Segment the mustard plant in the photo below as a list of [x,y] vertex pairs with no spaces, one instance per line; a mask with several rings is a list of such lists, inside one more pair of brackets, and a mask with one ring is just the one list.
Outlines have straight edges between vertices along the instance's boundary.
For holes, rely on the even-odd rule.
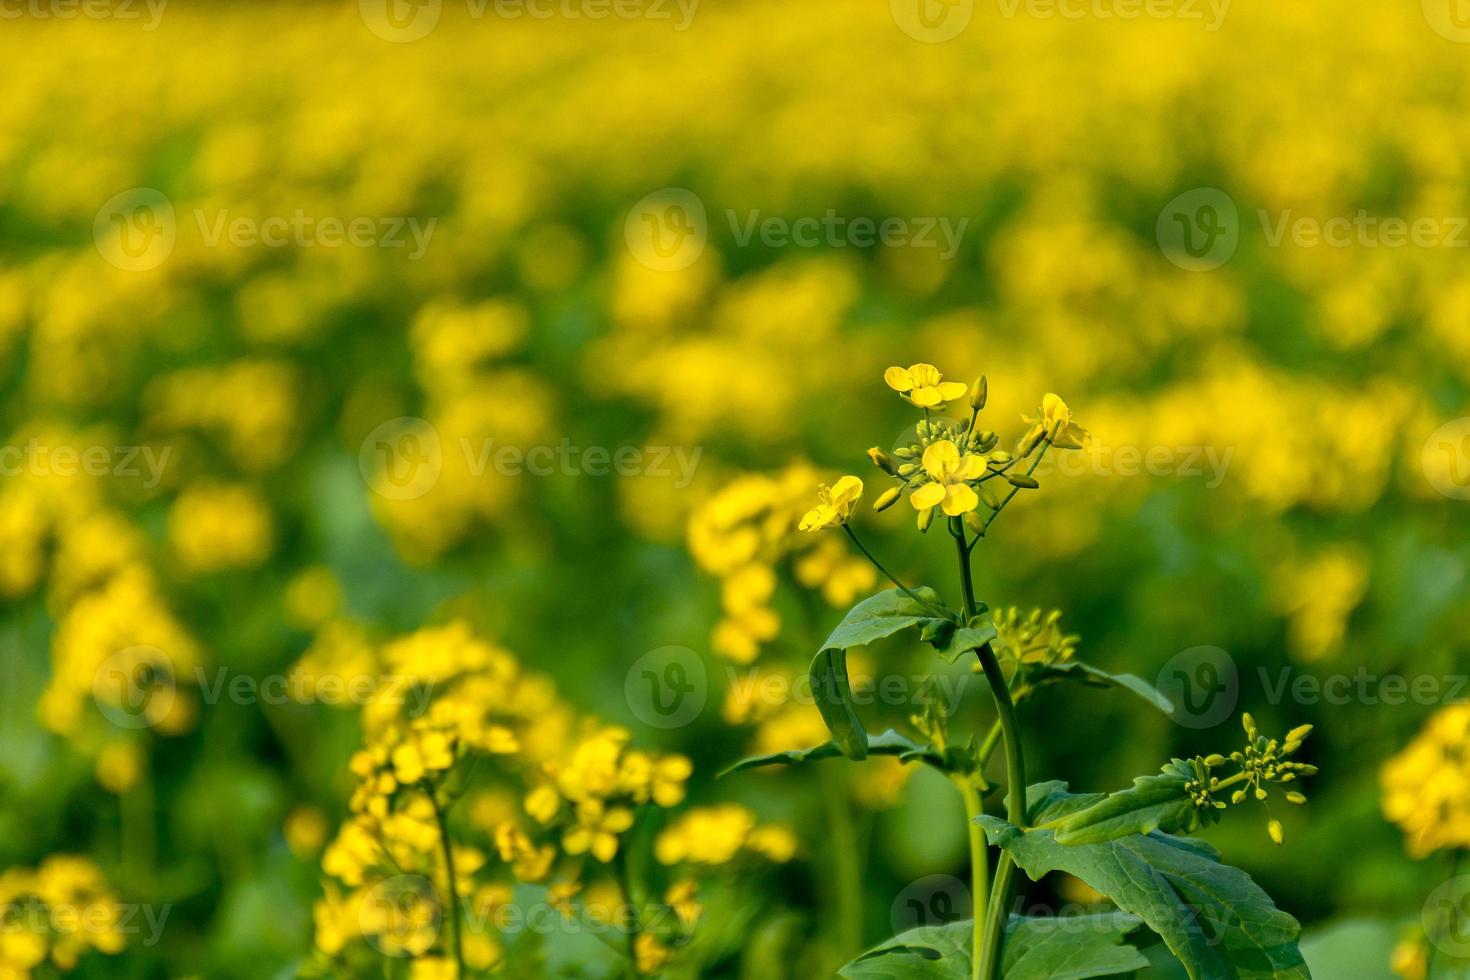
[[[980,421],[989,396],[986,377],[969,384],[947,381],[933,365],[888,368],[886,385],[922,413],[908,437],[890,452],[872,447],[867,456],[891,484],[876,497],[872,510],[886,512],[906,497],[920,533],[948,537],[956,562],[958,603],[951,606],[933,587],[903,582],[872,554],[852,526],[867,488],[852,474],[822,487],[800,526],[811,533],[840,530],[893,586],[854,604],[818,650],[809,669],[815,699],[832,738],[818,747],[745,758],[730,771],[773,765],[797,765],[843,756],[855,762],[882,755],[935,768],[957,787],[966,814],[974,911],[970,920],[912,929],[864,953],[839,971],[847,978],[912,977],[1025,980],[1131,974],[1149,962],[1129,939],[1146,928],[1157,935],[1195,980],[1308,977],[1297,943],[1301,927],[1243,871],[1223,863],[1214,847],[1189,837],[1234,804],[1269,801],[1274,792],[1293,804],[1305,804],[1299,782],[1316,768],[1292,759],[1312,729],[1302,725],[1277,740],[1261,734],[1250,715],[1243,716],[1245,743],[1232,752],[1169,761],[1159,772],[1136,777],[1131,787],[1112,793],[1072,793],[1064,780],[1028,782],[1024,736],[1015,705],[1053,684],[1071,682],[1128,690],[1164,713],[1173,712],[1169,699],[1135,674],[1112,674],[1077,658],[1077,638],[1062,630],[1060,612],[994,611],[975,594],[971,562],[998,517],[1021,494],[1038,490],[1037,468],[1048,451],[1081,450],[1089,437],[1060,397],[1049,392],[1010,449]],[[952,704],[942,698],[924,699],[906,734],[892,729],[870,736],[856,710],[847,672],[848,650],[901,634],[914,637],[947,659],[973,658],[989,687],[994,713],[985,738],[956,739],[951,733]],[[1012,913],[1018,869],[1035,881],[1056,870],[1076,876],[1114,906],[1066,921]],[[1004,785],[991,781],[986,768],[997,750],[1004,755]],[[987,812],[986,801],[1004,788],[1003,815]],[[1266,830],[1277,845],[1284,843],[1282,824],[1270,817]],[[945,411],[957,403],[964,408],[957,417]]]

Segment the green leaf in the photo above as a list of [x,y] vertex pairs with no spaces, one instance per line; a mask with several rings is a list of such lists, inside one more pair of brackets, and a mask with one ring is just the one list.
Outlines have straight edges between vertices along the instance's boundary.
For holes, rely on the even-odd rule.
[[1135,694],[1165,714],[1173,717],[1174,704],[1151,683],[1133,674],[1114,674],[1080,661],[1067,661],[1046,666],[1039,681],[1071,679],[1095,686],[1111,686],[1123,688]]
[[1093,804],[1047,825],[1055,834],[1058,844],[1071,845],[1100,843],[1135,834],[1147,834],[1159,829],[1167,833],[1188,834],[1198,830],[1203,820],[1213,816],[1213,811],[1203,815],[1185,788],[1196,776],[1189,762],[1175,759],[1158,774],[1135,777],[1132,788],[1110,794]]
[[1011,916],[1002,956],[1002,975],[1005,980],[1081,980],[1132,972],[1148,965],[1148,961],[1137,949],[1124,943],[1123,938],[1143,923],[1138,917],[1124,912],[1112,911],[1086,915],[1033,917]]
[[939,653],[952,663],[965,654],[971,652],[994,640],[998,633],[990,622],[979,623],[972,619],[973,625],[957,628],[934,644]]
[[1023,830],[989,814],[978,818],[992,844],[1004,848],[1033,881],[1057,869],[1076,876],[1126,911],[1138,916],[1159,935],[1194,980],[1310,980],[1298,946],[1300,923],[1277,907],[1244,871],[1221,863],[1218,852],[1207,844],[1161,833],[1137,834],[1099,843],[1067,845],[1058,842],[1051,826],[1098,803],[1098,795],[1076,796],[1066,792],[1066,783],[1048,782],[1027,788],[1032,830]]
[[[1147,965],[1147,960],[1134,948],[1123,943],[1123,937],[1138,928],[1142,920],[1126,913],[1109,912],[1092,915],[1061,917],[1009,917],[1002,959],[1003,980],[1082,980],[1131,972]],[[973,922],[968,919],[940,926],[921,927],[907,931],[874,948],[839,970],[840,976],[853,980],[970,980]]]
[[846,668],[846,649],[823,649],[815,657],[809,670],[814,699],[834,742],[846,757],[855,761],[861,761],[867,757],[868,736],[852,704],[850,686]]
[[[890,728],[883,733],[867,738],[867,755],[897,756],[904,761],[921,761],[941,769],[945,768],[944,759],[929,746],[919,744]],[[795,765],[843,755],[842,750],[835,741],[828,741],[812,748],[786,751],[744,758],[721,772],[717,778],[745,770],[774,765]]]
[[947,614],[940,616],[934,610],[945,611],[933,589],[921,587],[909,593],[896,589],[881,592],[853,606],[825,642],[811,664],[810,677],[816,704],[836,744],[849,759],[860,761],[866,757],[869,740],[852,704],[846,665],[846,651],[853,647],[862,646],[910,627],[921,626],[929,630],[940,630],[939,624],[953,625]]

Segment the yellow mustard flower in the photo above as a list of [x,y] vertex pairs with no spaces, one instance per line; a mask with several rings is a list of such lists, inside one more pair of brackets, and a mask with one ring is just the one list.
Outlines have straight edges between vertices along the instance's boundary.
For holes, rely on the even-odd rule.
[[633,823],[633,811],[623,807],[608,808],[600,800],[587,800],[577,806],[577,823],[563,835],[563,846],[567,853],[573,855],[589,853],[604,863],[611,861],[618,851],[618,835],[629,829]]
[[849,475],[841,478],[831,487],[820,485],[818,492],[819,503],[805,514],[799,526],[802,531],[814,531],[846,523],[863,495],[863,481],[857,477]]
[[888,386],[917,406],[925,408],[935,407],[965,396],[969,386],[960,382],[943,382],[941,373],[933,365],[923,362],[910,365],[907,369],[896,366],[890,367],[884,372],[884,379]]
[[1023,416],[1023,420],[1034,427],[1023,439],[1023,443],[1030,444],[1040,435],[1044,435],[1054,448],[1070,450],[1081,449],[1089,435],[1088,431],[1074,421],[1070,410],[1066,403],[1055,393],[1048,393],[1044,396],[1038,417]]
[[938,505],[947,516],[958,516],[975,510],[979,503],[979,497],[967,482],[978,479],[986,473],[985,457],[971,453],[961,454],[954,442],[946,439],[934,442],[925,449],[922,459],[923,470],[932,480],[910,493],[910,501],[916,510],[927,511]]
[[640,933],[635,942],[635,956],[638,973],[642,975],[654,975],[663,970],[673,956],[672,950],[650,933]]
[[1404,832],[1407,851],[1415,857],[1424,857],[1437,850],[1470,847],[1470,778],[1463,761],[1470,748],[1470,704],[1448,706],[1433,716],[1419,735],[1407,747],[1385,764],[1381,776],[1383,813]]

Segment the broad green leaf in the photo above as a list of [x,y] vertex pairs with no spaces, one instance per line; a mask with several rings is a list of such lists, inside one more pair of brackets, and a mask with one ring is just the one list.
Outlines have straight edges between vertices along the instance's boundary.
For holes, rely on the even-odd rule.
[[[944,768],[944,759],[929,746],[920,744],[889,728],[883,733],[867,738],[867,754],[896,756],[905,761],[922,761],[938,768]],[[832,740],[811,748],[786,751],[744,758],[720,773],[720,777],[744,770],[775,765],[795,765],[843,755],[842,749]]]
[[1100,843],[1133,834],[1146,834],[1156,830],[1178,834],[1188,834],[1198,830],[1203,821],[1213,818],[1214,811],[1200,811],[1185,788],[1197,776],[1189,762],[1175,759],[1158,774],[1135,777],[1132,788],[1110,794],[1096,802],[1047,825],[1054,833],[1058,843],[1069,845]]
[[1113,686],[1125,689],[1135,694],[1165,714],[1173,716],[1174,706],[1170,700],[1151,683],[1133,674],[1114,674],[1080,661],[1066,661],[1046,666],[1039,681],[1071,679],[1095,686]]
[[810,670],[810,678],[814,699],[834,742],[846,757],[859,762],[867,757],[868,737],[852,703],[850,686],[846,668],[846,649],[823,649],[814,657]]
[[994,640],[998,634],[993,625],[988,622],[982,623],[972,620],[973,625],[956,628],[939,641],[934,642],[935,647],[942,656],[952,662]]
[[[1142,924],[1139,918],[1125,913],[1109,912],[1092,915],[1061,917],[1010,916],[1002,958],[1003,980],[1083,980],[1131,972],[1147,965],[1147,961],[1136,949],[1123,943],[1123,938]],[[874,948],[839,970],[841,976],[854,980],[968,980],[971,976],[972,920],[967,919],[941,926],[921,927],[907,931]]]
[[1005,849],[1034,881],[1055,870],[1068,872],[1112,900],[1119,908],[1138,916],[1163,939],[1194,980],[1310,980],[1297,943],[1301,925],[1275,905],[1244,871],[1221,863],[1218,852],[1207,844],[1157,832],[1132,835],[1099,843],[1067,845],[1058,842],[1050,826],[1099,802],[1097,794],[1079,797],[1066,792],[1066,783],[1050,782],[1029,787],[1030,818],[1035,829],[1023,830],[988,814],[977,818],[992,843]]
[[865,759],[867,751],[867,735],[853,706],[846,666],[846,651],[853,647],[862,646],[916,625],[933,630],[941,629],[940,624],[953,625],[946,611],[944,616],[936,615],[935,609],[944,612],[944,607],[933,589],[919,587],[912,595],[897,589],[881,592],[853,606],[825,642],[811,664],[810,677],[817,706],[835,742],[845,756],[856,761]]

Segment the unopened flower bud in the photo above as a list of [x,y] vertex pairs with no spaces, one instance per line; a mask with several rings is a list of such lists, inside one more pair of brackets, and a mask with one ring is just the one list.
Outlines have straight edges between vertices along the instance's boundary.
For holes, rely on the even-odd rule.
[[897,475],[905,478],[915,473],[918,469],[918,464],[910,462],[900,465],[897,469]]
[[1017,447],[1017,454],[1024,458],[1032,452],[1040,442],[1045,433],[1041,426],[1035,425],[1019,440]]
[[970,405],[973,410],[978,412],[984,408],[988,397],[988,383],[985,376],[981,375],[972,385],[970,391]]
[[1274,843],[1279,846],[1284,844],[1284,830],[1279,820],[1271,819],[1268,823],[1268,834]]
[[1253,717],[1248,711],[1242,714],[1242,726],[1249,740],[1254,740],[1257,736],[1257,731],[1255,722]]
[[887,453],[875,446],[870,448],[867,452],[869,459],[877,466],[885,472],[890,474],[894,473],[893,465]]
[[1304,741],[1312,731],[1314,726],[1310,724],[1305,724],[1292,729],[1287,735],[1285,740],[1289,743],[1300,743]]
[[893,505],[900,497],[901,493],[898,488],[890,488],[882,493],[875,501],[873,505],[873,509],[878,512],[884,511]]
[[901,459],[912,459],[916,458],[918,454],[916,449],[912,447],[901,447],[894,450],[894,455]]
[[934,508],[931,507],[920,511],[917,520],[917,525],[921,533],[927,531],[933,519]]
[[1231,801],[1234,804],[1240,804],[1246,799],[1246,791],[1243,789],[1239,790],[1232,794]]
[[978,485],[978,494],[981,500],[990,510],[995,511],[999,509],[1000,505],[1000,500],[991,486],[989,482],[983,482]]
[[965,524],[970,530],[978,535],[983,535],[985,530],[984,522],[975,511],[968,511],[963,516],[963,520]]
[[1299,792],[1293,791],[1285,794],[1288,801],[1297,805],[1304,805],[1307,801],[1305,795]]
[[1038,489],[1039,483],[1031,476],[1024,474],[1011,473],[1006,475],[1007,481],[1012,485],[1018,488],[1029,489]]
[[1204,758],[1204,764],[1208,767],[1216,767],[1224,764],[1226,760],[1224,756],[1219,754],[1212,754]]

